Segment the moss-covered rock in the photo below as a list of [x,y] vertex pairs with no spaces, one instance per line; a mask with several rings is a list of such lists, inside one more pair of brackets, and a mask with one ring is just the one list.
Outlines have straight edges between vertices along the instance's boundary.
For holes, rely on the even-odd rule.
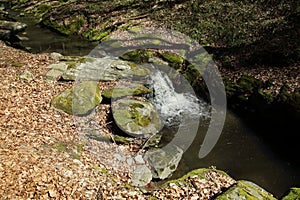
[[137,84],[131,83],[133,84],[118,85],[113,88],[106,91],[102,93],[102,96],[106,98],[118,98],[128,96],[138,96],[147,94],[152,93],[152,90],[148,89],[148,88],[141,84]]
[[300,188],[294,188],[296,187],[292,188],[291,188],[288,194],[281,198],[281,200],[299,200],[300,198]]
[[150,50],[133,50],[135,51],[130,51],[120,56],[121,59],[133,62],[140,63],[144,63],[149,61],[149,57],[150,59],[153,55],[153,52]]
[[[189,193],[189,191],[193,191],[192,193],[197,195],[193,196],[188,196],[189,197],[195,197],[195,199],[214,199],[218,195],[228,188],[237,182],[224,172],[220,170],[213,168],[200,168],[194,170],[179,178],[175,180],[171,180],[166,182],[161,186],[159,190],[155,191],[152,196],[161,199],[182,199],[188,197],[184,195]],[[168,196],[164,196],[165,193]]]
[[180,68],[180,66],[184,63],[185,59],[180,56],[176,54],[168,52],[164,51],[166,52],[163,52],[159,54],[161,58],[170,64],[170,66],[174,67],[176,69]]
[[242,180],[238,180],[236,185],[233,186],[228,190],[214,199],[219,200],[235,200],[239,199],[256,200],[275,200],[277,199],[273,197],[273,195],[266,191],[262,188],[255,184],[249,181]]
[[150,101],[144,98],[140,97],[127,97],[113,102],[112,105],[113,116],[116,123],[120,128],[122,130],[128,134],[137,137],[148,137],[152,135],[157,133],[162,127],[162,123],[159,115],[154,104]]
[[63,111],[67,113],[72,115],[76,115],[80,116],[89,114],[97,105],[101,103],[102,99],[99,86],[98,87],[97,82],[90,81],[86,81],[76,85],[53,98],[51,102],[51,106],[55,108]]

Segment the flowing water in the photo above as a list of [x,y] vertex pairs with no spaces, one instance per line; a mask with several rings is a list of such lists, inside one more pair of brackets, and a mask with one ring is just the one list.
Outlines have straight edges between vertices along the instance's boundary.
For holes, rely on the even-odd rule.
[[[221,136],[212,151],[205,157],[201,159],[197,156],[208,128],[210,122],[209,105],[202,100],[197,98],[191,87],[187,90],[187,85],[189,85],[187,81],[181,87],[185,88],[184,93],[178,93],[174,87],[175,80],[171,81],[165,72],[160,71],[152,74],[155,94],[158,95],[153,99],[166,122],[167,126],[162,130],[164,133],[162,146],[167,145],[178,135],[178,126],[185,127],[185,133],[187,138],[192,137],[193,141],[189,147],[185,152],[177,170],[171,179],[182,177],[187,172],[197,168],[214,166],[226,172],[237,180],[243,179],[253,181],[265,189],[278,197],[282,196],[290,187],[299,185],[300,181],[300,171],[297,166],[280,158],[265,145],[263,140],[256,135],[254,131],[243,122],[239,117],[228,109],[225,122]],[[188,134],[193,134],[194,129],[190,122],[195,120],[199,120],[195,138]],[[179,119],[174,121],[174,117],[182,119],[187,113],[191,113],[183,124]]]
[[[152,77],[153,82],[155,83],[154,88],[156,95],[154,100],[161,113],[164,120],[167,125],[162,131],[168,134],[164,135],[162,145],[165,145],[174,138],[179,128],[174,122],[178,121],[182,125],[181,117],[187,114],[191,117],[190,122],[197,122],[197,126],[195,138],[184,154],[177,171],[171,178],[176,178],[193,169],[203,167],[216,166],[217,168],[226,172],[236,180],[244,179],[252,181],[256,183],[272,193],[277,197],[281,196],[292,186],[300,186],[300,169],[295,165],[287,160],[283,159],[275,154],[253,130],[252,127],[247,126],[238,116],[228,110],[223,130],[221,136],[212,151],[205,157],[201,159],[198,158],[198,153],[209,125],[209,106],[202,100],[197,99],[195,95],[189,90],[186,94],[175,87],[176,81],[171,82],[166,75],[158,70]],[[27,31],[21,36],[25,36],[29,39],[20,43],[29,49],[34,53],[49,52],[58,52],[64,55],[87,55],[97,44],[85,41],[76,37],[66,37],[52,32],[46,29],[42,28],[33,21],[31,17],[24,17],[17,20],[28,24]],[[186,134],[189,134],[189,125],[185,125]]]

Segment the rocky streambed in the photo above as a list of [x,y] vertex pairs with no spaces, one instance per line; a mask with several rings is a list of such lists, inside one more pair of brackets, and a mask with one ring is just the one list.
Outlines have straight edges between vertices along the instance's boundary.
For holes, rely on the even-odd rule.
[[[176,148],[169,152],[175,152],[169,160],[164,160],[163,165],[148,161],[156,159],[150,155],[166,155],[166,152],[160,151],[144,156],[149,147],[156,149],[158,145],[160,137],[146,137],[136,138],[125,135],[132,130],[138,130],[136,124],[143,127],[148,126],[154,114],[144,116],[140,113],[155,113],[155,110],[145,111],[139,108],[144,107],[150,107],[144,105],[154,92],[148,84],[134,84],[121,82],[121,86],[115,87],[116,92],[109,91],[115,86],[114,82],[122,76],[122,80],[127,79],[122,75],[135,76],[131,69],[138,66],[136,63],[124,64],[128,61],[116,61],[108,59],[99,59],[80,57],[65,57],[57,54],[59,62],[49,66],[46,76],[48,81],[58,84],[72,83],[69,81],[78,81],[75,85],[83,83],[83,88],[71,87],[60,96],[56,96],[58,108],[69,115],[75,114],[76,121],[81,129],[80,135],[88,141],[86,147],[91,152],[101,154],[108,149],[118,149],[113,156],[103,155],[100,160],[106,160],[107,164],[116,168],[127,169],[131,167],[135,169],[130,179],[135,186],[146,185],[148,191],[152,191],[153,185],[149,181],[158,177],[163,179],[169,175],[165,175],[166,171],[171,174],[176,167],[182,155],[181,149]],[[299,119],[299,90],[297,89],[299,81],[299,65],[284,69],[285,73],[280,69],[253,69],[233,70],[219,69],[225,77],[224,81],[229,102],[231,107],[245,116],[251,122],[256,123],[260,121],[264,124],[279,125],[281,131],[289,134],[286,138],[292,138],[294,127]],[[273,199],[269,193],[263,194],[254,191],[263,191],[260,187],[254,184],[242,181],[235,181],[227,176],[222,176],[213,169],[204,169],[204,176],[202,171],[196,171],[184,177],[178,182],[168,182],[163,189],[159,189],[150,194],[159,199],[169,197],[170,193],[174,193],[175,199],[194,192],[192,196],[196,199],[214,196],[221,193],[223,188],[231,187],[225,194],[235,199],[237,195],[235,191],[239,191],[239,195],[248,195],[247,193],[259,194],[258,199]],[[193,84],[197,94],[201,94],[202,98],[209,100],[207,89],[201,80],[195,78],[192,67],[184,68],[189,65],[181,58],[173,54],[159,54],[158,58],[176,68]],[[115,110],[116,116],[128,116],[107,121],[99,126],[97,119],[104,119],[96,113],[102,109],[107,113],[115,112],[106,104],[101,106],[101,102],[110,101],[113,96],[121,93],[123,97],[134,93],[135,98],[128,103],[116,102],[130,109],[119,108]],[[265,132],[263,137],[274,146],[278,146],[282,141],[282,137],[276,133],[269,135],[274,130]],[[123,59],[134,61],[148,60],[151,54],[137,52],[123,57]],[[95,62],[108,72],[86,67],[84,72],[76,70],[79,65]],[[286,152],[284,150],[280,152],[284,157],[289,156],[294,162],[297,155],[297,150],[293,149]],[[113,132],[103,131],[103,127],[109,127],[113,120],[118,129]],[[107,147],[107,149],[101,149],[107,142],[125,145],[120,147]],[[30,80],[32,75],[24,71],[20,78]],[[102,188],[102,199],[113,195]],[[89,77],[97,77],[91,82],[85,82],[83,74]],[[100,89],[95,83],[101,76],[106,79],[102,81]],[[83,104],[91,106],[83,110],[75,110]],[[297,195],[297,189],[293,188],[290,192],[291,197]],[[87,91],[88,96],[79,97],[80,91]],[[291,146],[295,146],[295,140],[285,139]],[[277,117],[279,113],[287,117],[281,118]],[[161,127],[157,126],[155,132],[159,132]],[[122,85],[126,85],[126,91],[122,90]],[[129,150],[124,156],[124,148]],[[86,127],[81,124],[89,124],[90,127]],[[157,161],[161,161],[163,157],[158,157]],[[123,125],[132,127],[128,130]],[[213,177],[211,182],[204,182]],[[90,103],[82,103],[85,99]],[[286,81],[290,77],[293,81]],[[54,97],[52,105],[56,103]],[[220,175],[222,181],[217,180]],[[91,93],[87,88],[92,88]],[[121,97],[115,96],[116,100]],[[159,169],[170,169],[165,171]],[[150,146],[143,146],[150,143]],[[73,101],[74,96],[77,100]],[[86,118],[81,116],[90,116]],[[193,187],[189,188],[191,183]],[[141,70],[145,74],[145,70]]]

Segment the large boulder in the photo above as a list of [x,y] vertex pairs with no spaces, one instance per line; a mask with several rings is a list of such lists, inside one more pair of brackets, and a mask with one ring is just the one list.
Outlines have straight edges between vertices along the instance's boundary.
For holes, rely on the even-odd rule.
[[100,89],[97,82],[91,81],[87,81],[78,84],[69,89],[65,91],[53,98],[51,102],[51,106],[59,110],[61,110],[67,113],[72,115],[81,116],[89,114],[95,107],[101,103],[102,99],[100,91]]
[[228,190],[217,197],[214,199],[219,200],[233,200],[242,199],[261,200],[275,200],[277,199],[273,197],[273,195],[266,191],[264,189],[257,185],[249,181],[244,180],[241,180],[237,181],[237,184],[228,189]]
[[[168,181],[162,185],[160,189],[153,192],[152,194],[153,200],[154,198],[161,199],[186,199],[188,194],[188,199],[214,199],[216,195],[220,194],[225,190],[237,182],[229,176],[224,172],[220,170],[204,168],[199,168],[201,169],[196,169],[177,179]],[[235,200],[240,200],[239,198]]]
[[62,76],[63,80],[83,80],[106,81],[116,81],[120,79],[125,79],[135,77],[145,77],[149,75],[150,71],[146,68],[140,65],[135,64],[127,61],[123,61],[110,58],[95,58],[89,57],[83,62],[79,62],[72,65],[68,67],[68,68]]
[[280,200],[299,200],[300,198],[300,188],[297,188],[293,187],[295,188],[291,188],[288,194],[281,198],[283,199]]
[[130,135],[136,137],[149,137],[159,132],[162,127],[162,123],[158,112],[155,106],[152,102],[145,98],[141,97],[126,97],[113,102],[112,105],[113,116],[116,123],[121,130]]

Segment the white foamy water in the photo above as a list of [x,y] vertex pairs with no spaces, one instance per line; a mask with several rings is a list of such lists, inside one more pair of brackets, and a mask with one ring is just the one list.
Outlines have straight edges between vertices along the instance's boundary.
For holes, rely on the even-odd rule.
[[[186,92],[182,93],[176,92],[172,82],[166,73],[162,71],[156,70],[151,76],[154,92],[154,96],[153,100],[165,124],[170,126],[174,125],[178,125],[181,121],[183,117],[191,119],[196,119],[202,116],[207,117],[209,116],[209,106],[205,101],[198,99],[193,92],[193,88],[189,85],[190,90]],[[186,81],[181,84],[190,84]]]

